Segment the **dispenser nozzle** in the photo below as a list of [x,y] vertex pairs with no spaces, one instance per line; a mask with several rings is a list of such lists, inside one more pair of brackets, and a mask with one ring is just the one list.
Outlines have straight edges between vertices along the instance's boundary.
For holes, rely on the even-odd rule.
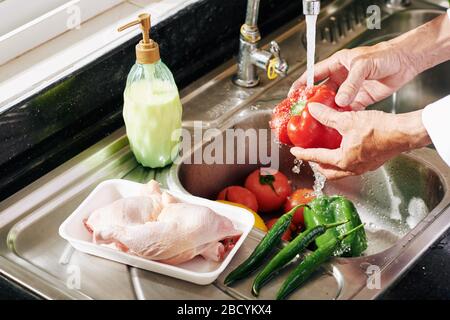
[[159,48],[157,43],[150,39],[150,29],[151,25],[150,14],[146,13],[138,15],[138,19],[128,23],[118,28],[119,33],[120,32],[131,27],[136,25],[140,25],[142,32],[142,36],[143,38],[140,42],[136,47],[136,51],[137,61],[143,64],[152,63],[160,59],[159,52]]
[[143,38],[143,42],[146,43],[150,43],[150,24],[151,26],[150,19],[150,14],[146,13],[139,15],[137,20],[135,20],[124,25],[118,28],[119,33],[120,32],[131,27],[139,24],[141,27]]

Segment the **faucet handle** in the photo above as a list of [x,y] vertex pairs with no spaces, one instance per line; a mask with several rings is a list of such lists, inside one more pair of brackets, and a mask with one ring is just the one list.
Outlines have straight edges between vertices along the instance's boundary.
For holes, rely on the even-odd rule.
[[279,44],[275,41],[271,41],[270,44],[270,51],[276,58],[280,58],[281,48],[280,50]]
[[269,79],[275,79],[278,75],[282,76],[286,76],[289,67],[287,61],[281,57],[281,50],[278,43],[275,41],[271,41],[270,44],[270,49],[269,49],[273,57],[269,62],[269,66],[267,70],[267,74]]

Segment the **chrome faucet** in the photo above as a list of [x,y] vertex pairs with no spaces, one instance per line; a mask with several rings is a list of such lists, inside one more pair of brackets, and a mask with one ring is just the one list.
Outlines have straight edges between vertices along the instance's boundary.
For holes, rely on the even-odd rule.
[[248,0],[247,7],[246,19],[240,30],[240,41],[238,59],[238,69],[237,73],[233,78],[233,83],[242,87],[253,87],[258,85],[259,79],[257,72],[257,67],[265,70],[269,79],[275,79],[278,75],[287,76],[288,62],[281,57],[279,45],[275,41],[271,41],[269,50],[263,50],[258,48],[258,44],[261,38],[257,23],[259,11],[260,0]]
[[303,0],[303,11],[304,15],[319,15],[320,11],[320,0]]

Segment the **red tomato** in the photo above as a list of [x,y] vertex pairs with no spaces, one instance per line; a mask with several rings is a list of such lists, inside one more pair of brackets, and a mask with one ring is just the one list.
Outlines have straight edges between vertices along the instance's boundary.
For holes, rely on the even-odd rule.
[[[314,194],[312,189],[297,189],[289,196],[286,202],[284,207],[284,211],[287,212],[296,206],[302,204],[307,204],[315,198]],[[303,212],[303,208],[298,208],[293,217],[292,222],[294,225],[299,226],[304,224]]]
[[245,188],[240,186],[231,186],[222,190],[218,195],[217,200],[224,200],[243,205],[256,212],[258,211],[258,204],[257,200],[255,196],[252,192]]
[[287,129],[287,125],[289,121],[290,117],[290,111],[292,102],[290,98],[286,98],[278,104],[275,108],[273,112],[271,121],[269,123],[272,130],[274,131],[279,142],[288,145],[293,145],[289,139]]
[[[332,108],[339,111],[350,111],[351,107],[338,107],[335,102],[335,92],[325,85],[319,85],[309,89],[305,87],[301,87],[284,100],[275,108],[270,126],[275,131],[280,142],[306,148],[323,148],[334,149],[339,147],[342,139],[341,135],[334,129],[324,126],[311,116],[308,110],[308,104],[311,102],[319,102]],[[287,111],[287,105],[291,105],[289,111]]]
[[[292,227],[291,229],[292,223],[289,228],[285,231],[281,238],[282,240],[287,241],[289,242],[292,238]],[[278,218],[274,218],[270,220],[266,223],[267,228],[270,230],[276,222],[277,222]]]
[[314,119],[308,112],[302,112],[301,115],[295,115],[291,117],[288,123],[287,128],[288,136],[292,144],[296,146],[300,146],[304,148],[309,148],[315,146],[319,144],[319,140],[323,137],[323,129],[319,122]]
[[332,108],[339,111],[349,111],[350,107],[341,108],[336,105],[335,100],[335,92],[325,85],[320,85],[309,89],[301,86],[293,96],[294,97],[298,96],[299,99],[296,105],[293,106],[291,112],[293,115],[288,124],[288,135],[292,143],[296,146],[304,148],[322,148],[335,149],[339,147],[342,139],[341,135],[334,129],[324,126],[311,116],[308,110],[308,104],[311,102],[319,102]]
[[287,178],[285,175],[278,171],[266,168],[261,168],[256,170],[248,176],[245,182],[245,187],[255,195],[258,203],[259,210],[263,212],[269,212],[280,209],[291,192],[291,188]]

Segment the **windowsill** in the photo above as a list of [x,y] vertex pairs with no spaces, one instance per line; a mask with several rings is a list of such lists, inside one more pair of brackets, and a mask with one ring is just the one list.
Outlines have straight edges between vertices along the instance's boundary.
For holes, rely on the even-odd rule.
[[121,33],[117,32],[118,26],[135,19],[139,13],[148,12],[152,15],[152,25],[156,25],[161,21],[169,17],[188,5],[199,0],[129,0],[81,24],[81,28],[71,30],[51,40],[0,66],[0,113],[15,104],[18,100],[30,95],[44,87],[49,83],[61,78],[73,71],[96,59],[105,53],[127,41],[141,32],[139,28],[130,29]]

